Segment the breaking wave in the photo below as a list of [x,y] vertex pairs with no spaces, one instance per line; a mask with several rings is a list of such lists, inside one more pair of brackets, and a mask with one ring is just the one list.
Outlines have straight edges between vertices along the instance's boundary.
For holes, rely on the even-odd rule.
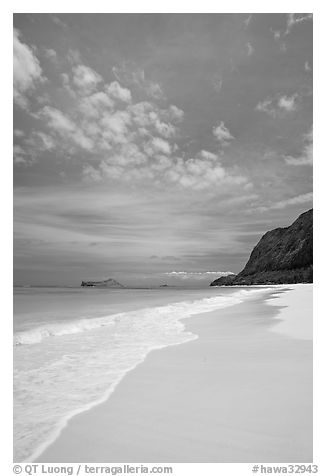
[[14,337],[15,348],[14,401],[14,419],[15,461],[33,461],[56,439],[71,417],[92,407],[107,399],[124,376],[144,360],[150,351],[172,345],[180,344],[196,339],[198,336],[186,330],[182,320],[196,314],[204,313],[232,306],[265,290],[242,290],[231,294],[169,304],[167,305],[119,313],[103,317],[77,319],[64,322],[54,322],[17,333]]

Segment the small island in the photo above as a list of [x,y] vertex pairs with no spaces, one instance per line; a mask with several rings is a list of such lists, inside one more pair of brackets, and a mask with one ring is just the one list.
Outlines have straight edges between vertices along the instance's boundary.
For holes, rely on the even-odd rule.
[[126,287],[115,280],[115,279],[110,278],[105,280],[99,281],[90,281],[92,280],[86,281],[82,281],[81,286],[82,287],[88,287],[107,288],[122,288]]

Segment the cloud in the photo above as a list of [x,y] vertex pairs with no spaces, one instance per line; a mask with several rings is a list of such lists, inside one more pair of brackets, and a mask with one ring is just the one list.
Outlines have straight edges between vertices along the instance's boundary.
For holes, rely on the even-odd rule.
[[73,120],[66,115],[61,111],[55,108],[49,106],[45,106],[39,113],[39,117],[45,118],[48,126],[53,132],[58,134],[64,138],[71,140],[74,144],[74,145],[86,150],[91,151],[93,148],[93,142],[90,138],[86,136],[82,130],[75,124]]
[[35,55],[33,50],[26,44],[22,42],[20,32],[16,29],[14,29],[13,36],[13,86],[14,100],[17,105],[24,109],[27,109],[29,105],[28,95],[36,88],[36,86],[45,80],[39,61]]
[[18,145],[14,145],[13,148],[13,155],[14,163],[17,164],[22,164],[26,165],[28,161],[27,158],[27,154],[25,150],[20,146]]
[[273,33],[273,37],[275,41],[279,41],[281,37],[281,32],[277,30],[276,31],[271,28],[270,31]]
[[269,114],[274,117],[275,117],[276,113],[275,109],[276,108],[272,107],[272,100],[268,99],[266,99],[264,100],[259,102],[256,107],[255,110],[265,112],[268,114]]
[[213,276],[217,279],[218,278],[224,276],[232,275],[233,273],[229,271],[225,272],[221,271],[211,271],[197,272],[177,271],[174,271],[170,272],[166,272],[162,274],[172,277],[178,278],[184,280],[193,279],[200,280],[210,278]]
[[112,113],[105,113],[99,122],[101,129],[100,133],[107,142],[113,146],[114,145],[125,144],[133,140],[133,135],[130,129],[132,123],[131,114],[127,111],[119,110]]
[[58,144],[54,137],[40,130],[33,130],[28,136],[20,134],[20,130],[18,134],[14,132],[14,137],[20,138],[20,145],[14,145],[14,163],[17,165],[31,165],[37,161],[37,159],[41,158],[44,151],[52,151],[57,150]]
[[218,156],[215,154],[211,152],[206,150],[202,150],[200,153],[201,157],[205,159],[214,161],[218,160]]
[[65,115],[59,110],[55,108],[49,106],[45,106],[42,111],[42,114],[48,118],[50,127],[61,133],[64,132],[71,132],[75,130],[76,126],[70,118]]
[[193,158],[186,159],[169,155],[164,155],[163,150],[168,153],[168,143],[162,142],[154,141],[155,147],[152,141],[142,148],[133,144],[127,144],[121,149],[119,154],[113,155],[101,162],[98,168],[94,166],[90,169],[88,165],[84,171],[84,175],[89,181],[94,176],[95,181],[99,181],[99,174],[95,172],[101,173],[103,179],[112,180],[120,180],[125,182],[144,181],[149,181],[149,183],[170,184],[179,189],[200,190],[209,189],[222,192],[223,188],[238,187],[242,187],[246,188],[250,183],[246,177],[241,175],[234,170],[223,167],[215,154],[209,153],[210,157],[205,159],[201,153]]
[[217,92],[220,92],[223,84],[223,79],[221,75],[219,74],[215,74],[212,79],[213,84],[214,88]]
[[252,19],[252,15],[250,15],[244,20],[245,28],[246,29],[247,29]]
[[295,26],[299,24],[307,21],[312,20],[313,16],[312,14],[308,14],[300,17],[296,16],[299,14],[290,13],[286,15],[286,29],[283,33],[279,30],[274,30],[271,28],[270,30],[273,34],[274,40],[279,43],[280,43],[280,46],[281,50],[286,51],[286,46],[284,42],[280,42],[287,36],[288,36],[294,27]]
[[46,134],[41,131],[37,131],[35,134],[35,137],[41,141],[41,146],[43,149],[44,150],[53,150],[55,147],[55,142],[53,138],[47,134]]
[[289,206],[307,203],[312,202],[313,198],[313,194],[311,191],[310,193],[302,194],[285,200],[279,201],[269,205],[270,206],[264,206],[256,208],[254,211],[264,212],[270,210],[274,210],[287,208]]
[[250,42],[249,41],[246,45],[247,51],[247,55],[250,56],[254,53],[254,49]]
[[81,98],[78,107],[81,113],[88,118],[97,118],[106,111],[113,111],[115,103],[114,104],[113,98],[109,96],[107,92],[101,91]]
[[296,16],[297,15],[293,13],[289,13],[288,15],[287,13],[287,28],[284,34],[284,35],[288,35],[290,33],[294,26],[307,21],[312,20],[313,16],[312,12],[308,14],[300,17]]
[[178,261],[181,259],[177,257],[172,255],[165,255],[167,256],[163,256],[162,255],[161,260],[166,261]]
[[54,15],[51,16],[53,22],[57,25],[61,27],[62,28],[68,28],[67,24],[61,20],[58,16]]
[[139,91],[143,93],[148,97],[152,99],[160,101],[165,99],[165,97],[162,86],[159,83],[146,78],[145,71],[136,67],[135,65],[130,62],[125,62],[117,68],[117,66],[112,68],[113,73],[116,78],[121,84],[125,84],[131,86],[136,86]]
[[45,56],[49,59],[55,61],[57,58],[57,54],[55,50],[51,48],[49,49],[45,49],[44,52]]
[[[157,255],[151,255],[149,259],[152,260],[172,261],[180,261],[180,258],[177,257],[172,255],[159,256]],[[167,274],[169,273],[164,273]]]
[[131,93],[129,89],[121,87],[121,86],[117,81],[113,81],[110,85],[106,87],[106,91],[108,95],[115,99],[117,99],[123,102],[130,103],[131,101]]
[[230,143],[234,138],[230,132],[225,125],[223,121],[221,121],[220,124],[213,128],[213,134],[218,141],[222,147],[227,146],[230,144]]
[[102,176],[101,172],[90,165],[85,165],[82,172],[84,180],[87,182],[93,183],[94,182],[98,182],[102,181]]
[[27,155],[35,160],[40,152],[53,150],[57,146],[56,142],[53,137],[43,132],[38,130],[39,131],[33,131],[29,137],[25,139],[24,144],[26,148]]
[[160,84],[152,82],[149,82],[146,88],[146,91],[149,96],[155,99],[157,99],[159,100],[164,98],[164,95],[163,90]]
[[313,164],[313,129],[311,128],[309,132],[304,136],[304,144],[303,151],[300,155],[296,156],[285,156],[285,161],[288,165],[295,166],[309,165],[312,166]]
[[169,113],[171,114],[171,118],[175,120],[176,122],[180,122],[182,121],[184,117],[184,113],[181,109],[174,105],[170,105],[169,108]]
[[95,71],[91,68],[82,64],[74,67],[73,70],[73,76],[72,80],[74,84],[77,88],[83,92],[92,92],[96,89],[98,84],[102,81],[102,77]]
[[171,149],[171,145],[167,141],[163,139],[158,137],[154,137],[147,145],[146,143],[145,149],[146,153],[150,156],[152,156],[156,154],[161,154],[170,155],[172,151]]
[[[72,59],[71,70],[61,75],[65,86],[71,95],[69,108],[58,109],[48,104],[32,116],[41,121],[39,132],[26,139],[27,151],[34,159],[39,158],[44,150],[63,153],[70,157],[78,155],[80,163],[82,179],[86,182],[121,182],[132,183],[139,181],[157,186],[168,185],[177,189],[222,191],[230,187],[240,187],[245,188],[251,185],[249,180],[235,168],[222,166],[219,156],[206,149],[187,156],[178,152],[179,148],[176,142],[180,125],[184,117],[184,112],[174,104],[160,104],[148,99],[134,102],[131,91],[117,80],[106,84],[101,76],[94,70],[83,64],[75,64],[79,56]],[[213,133],[221,147],[226,147],[234,138],[223,122],[214,128]],[[25,156],[17,154],[21,161]]]
[[284,109],[285,111],[290,112],[294,111],[297,109],[296,98],[297,100],[297,95],[295,94],[292,96],[281,96],[278,101],[278,106],[280,109]]
[[298,107],[298,94],[293,94],[292,96],[282,95],[278,95],[273,98],[268,98],[258,103],[255,109],[257,111],[265,112],[269,115],[274,118],[285,113],[290,113],[296,111]]
[[304,67],[305,71],[309,72],[312,71],[311,65],[310,67],[308,60],[307,62],[306,60]]
[[143,101],[129,106],[128,110],[132,115],[133,120],[140,128],[141,136],[150,136],[158,133],[166,139],[170,139],[176,136],[177,130],[176,125],[183,120],[183,111],[175,106],[170,106],[168,109],[160,108],[153,104],[147,101]]
[[20,138],[25,136],[25,134],[22,130],[18,129],[14,129],[14,136]]

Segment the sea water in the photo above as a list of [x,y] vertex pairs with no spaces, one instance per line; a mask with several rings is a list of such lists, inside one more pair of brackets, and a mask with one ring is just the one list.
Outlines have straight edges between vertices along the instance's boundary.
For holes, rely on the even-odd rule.
[[173,288],[149,289],[15,288],[14,293],[14,461],[32,461],[55,439],[71,417],[107,399],[124,375],[144,360],[147,354],[152,350],[183,343],[198,338],[195,334],[186,331],[183,319],[239,303],[259,290],[241,290],[234,288],[210,288],[206,290],[189,290]]

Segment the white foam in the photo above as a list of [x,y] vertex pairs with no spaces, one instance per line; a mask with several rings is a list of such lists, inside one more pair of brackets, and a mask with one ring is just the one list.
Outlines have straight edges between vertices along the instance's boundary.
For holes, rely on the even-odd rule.
[[15,461],[33,461],[58,437],[70,418],[104,401],[108,398],[125,375],[143,361],[151,350],[184,343],[197,338],[195,334],[185,331],[185,325],[180,321],[193,315],[212,311],[234,305],[270,290],[270,288],[261,289],[239,290],[231,294],[223,295],[192,301],[184,301],[163,306],[116,314],[99,318],[84,319],[38,327],[32,330],[18,333],[15,337],[16,348],[15,403]]
[[[152,308],[147,308],[136,311],[115,314],[98,318],[85,318],[77,320],[53,323],[37,327],[27,331],[19,332],[14,335],[14,345],[20,345],[37,344],[50,337],[55,337],[78,333],[94,329],[101,327],[114,326],[117,320],[121,319],[129,315],[134,316],[138,314],[150,313],[158,316],[173,313],[177,314],[177,319],[188,317],[192,315],[229,306],[241,302],[242,299],[249,296],[245,295],[250,291],[242,290],[228,296],[220,296],[202,299],[195,301],[185,301],[178,303]],[[256,292],[261,292],[261,289],[250,290],[251,295]]]

